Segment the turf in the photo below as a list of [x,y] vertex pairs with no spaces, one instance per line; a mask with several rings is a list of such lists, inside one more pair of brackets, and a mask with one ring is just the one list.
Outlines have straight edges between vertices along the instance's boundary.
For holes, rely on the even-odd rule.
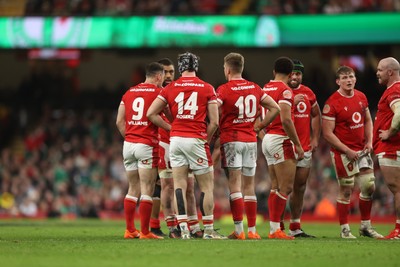
[[[303,228],[308,232],[317,236],[317,239],[297,239],[293,241],[269,240],[267,236],[267,222],[260,223],[258,230],[263,239],[258,241],[248,240],[243,241],[233,240],[176,240],[172,239],[158,240],[123,240],[124,223],[120,221],[83,220],[69,221],[50,220],[46,221],[8,221],[0,221],[0,265],[5,267],[22,266],[132,266],[161,266],[165,267],[188,266],[204,266],[208,267],[235,266],[251,267],[256,266],[320,266],[324,267],[333,266],[372,266],[376,267],[383,266],[387,267],[400,265],[398,254],[400,250],[400,241],[384,241],[361,237],[354,240],[343,240],[339,238],[339,225],[331,223],[303,223]],[[229,234],[234,227],[230,224],[218,222],[217,226],[222,234]],[[377,231],[387,235],[393,224],[375,224]],[[357,233],[358,225],[352,224],[353,234]]]

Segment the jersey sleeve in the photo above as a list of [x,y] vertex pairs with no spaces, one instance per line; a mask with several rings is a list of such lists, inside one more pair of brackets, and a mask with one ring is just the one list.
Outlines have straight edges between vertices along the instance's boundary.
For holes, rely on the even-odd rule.
[[168,103],[167,98],[167,92],[166,88],[168,87],[161,89],[161,90],[158,95],[157,98],[158,98],[167,103]]
[[224,103],[224,99],[225,95],[224,93],[225,89],[224,91],[224,86],[222,85],[217,88],[216,96],[217,94],[217,99],[218,103],[222,105]]
[[395,103],[399,101],[400,101],[400,88],[398,89],[392,93],[388,95],[387,100],[390,107]]
[[336,111],[335,107],[332,102],[331,99],[328,99],[325,104],[322,111],[322,118],[324,119],[331,120],[335,120],[336,118]]
[[309,99],[311,107],[315,107],[313,106],[317,105],[317,101],[316,96],[310,89],[309,98]]
[[217,95],[213,86],[209,85],[209,90],[208,103],[217,103]]
[[288,106],[293,106],[294,98],[294,96],[292,90],[288,88],[284,88],[286,89],[283,89],[281,94],[279,95],[278,102],[279,104],[284,103],[290,105]]

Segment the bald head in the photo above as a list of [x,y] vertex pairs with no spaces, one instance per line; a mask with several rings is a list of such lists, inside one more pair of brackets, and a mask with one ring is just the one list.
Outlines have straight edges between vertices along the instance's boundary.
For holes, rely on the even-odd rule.
[[386,85],[387,87],[391,86],[394,82],[400,81],[400,65],[398,61],[394,58],[392,57],[388,57],[383,59],[379,62],[377,69],[377,76],[379,84]]
[[400,70],[400,65],[398,61],[394,58],[392,57],[388,57],[383,59],[382,59],[380,63],[382,63],[382,67],[384,67],[384,69],[391,69],[391,70],[399,72]]

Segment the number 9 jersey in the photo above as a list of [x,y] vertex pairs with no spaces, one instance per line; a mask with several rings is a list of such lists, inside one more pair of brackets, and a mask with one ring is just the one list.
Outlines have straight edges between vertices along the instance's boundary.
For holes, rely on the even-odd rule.
[[158,127],[149,120],[146,115],[148,109],[161,90],[156,85],[145,83],[141,83],[131,88],[122,96],[121,105],[125,105],[125,141],[129,142],[146,144],[154,147],[158,146]]

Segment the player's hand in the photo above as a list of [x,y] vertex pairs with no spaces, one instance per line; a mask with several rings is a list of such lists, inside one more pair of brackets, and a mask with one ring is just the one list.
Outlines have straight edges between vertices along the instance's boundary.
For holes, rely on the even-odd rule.
[[310,140],[310,149],[313,153],[315,151],[318,146],[318,140],[317,140],[313,138],[313,139]]
[[297,160],[302,160],[304,157],[304,151],[301,145],[295,145],[295,147],[297,155]]
[[350,161],[353,161],[358,160],[359,156],[359,155],[356,151],[349,149],[345,152],[345,153],[347,157]]
[[373,150],[372,143],[367,143],[364,147],[362,152],[365,154],[371,153]]
[[302,101],[304,101],[305,98],[303,94],[297,94],[294,98],[294,105],[296,105]]
[[264,127],[260,124],[262,123],[258,121],[257,120],[254,124],[253,130],[258,134]]
[[384,141],[385,141],[389,139],[390,137],[390,131],[388,130],[379,130],[380,134],[379,132],[379,136],[383,142]]

